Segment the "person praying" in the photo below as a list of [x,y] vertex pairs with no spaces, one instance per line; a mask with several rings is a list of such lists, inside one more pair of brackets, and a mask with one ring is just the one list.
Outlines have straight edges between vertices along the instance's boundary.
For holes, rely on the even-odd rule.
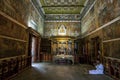
[[97,65],[94,67],[97,69],[93,70],[89,70],[89,74],[104,74],[104,67],[102,63],[100,63],[100,60],[98,60],[96,61]]

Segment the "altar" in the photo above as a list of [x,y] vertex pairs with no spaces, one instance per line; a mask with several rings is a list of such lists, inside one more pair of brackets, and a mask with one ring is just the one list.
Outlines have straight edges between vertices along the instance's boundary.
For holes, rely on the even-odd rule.
[[73,36],[67,35],[65,26],[62,25],[59,29],[58,31],[58,35],[54,36],[52,36],[50,37],[51,43],[51,53],[53,54],[53,58],[52,58],[54,63],[61,63],[74,64],[74,55],[73,57],[74,51],[74,41],[75,37]]
[[67,63],[74,64],[74,56],[72,55],[60,54],[58,55],[54,55],[53,58],[53,62],[56,63],[64,63],[62,62]]

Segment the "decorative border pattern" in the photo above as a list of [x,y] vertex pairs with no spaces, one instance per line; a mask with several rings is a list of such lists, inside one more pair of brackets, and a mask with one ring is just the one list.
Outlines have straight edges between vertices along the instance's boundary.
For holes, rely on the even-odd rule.
[[51,14],[47,14],[49,15],[45,15],[45,19],[48,20],[74,20],[72,21],[76,20],[74,21],[80,21],[80,14],[73,14],[75,15],[69,14],[63,14],[65,15],[61,14],[55,14],[57,15]]

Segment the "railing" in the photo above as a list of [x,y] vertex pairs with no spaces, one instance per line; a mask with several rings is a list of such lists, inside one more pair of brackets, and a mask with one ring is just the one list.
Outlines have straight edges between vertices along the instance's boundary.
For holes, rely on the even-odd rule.
[[113,58],[109,57],[104,57],[103,59],[105,70],[105,74],[109,75],[110,76],[116,80],[119,80],[120,78],[120,60],[118,59]]
[[31,57],[21,56],[19,57],[12,58],[1,60],[0,61],[0,80],[4,80],[8,79],[12,77],[26,68],[31,66]]

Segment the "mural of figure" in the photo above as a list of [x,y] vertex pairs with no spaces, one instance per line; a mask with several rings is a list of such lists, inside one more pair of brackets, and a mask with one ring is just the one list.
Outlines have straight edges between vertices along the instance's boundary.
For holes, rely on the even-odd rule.
[[66,29],[64,25],[61,25],[58,31],[58,34],[61,35],[66,35]]
[[61,33],[65,33],[64,27],[61,27],[60,32]]

